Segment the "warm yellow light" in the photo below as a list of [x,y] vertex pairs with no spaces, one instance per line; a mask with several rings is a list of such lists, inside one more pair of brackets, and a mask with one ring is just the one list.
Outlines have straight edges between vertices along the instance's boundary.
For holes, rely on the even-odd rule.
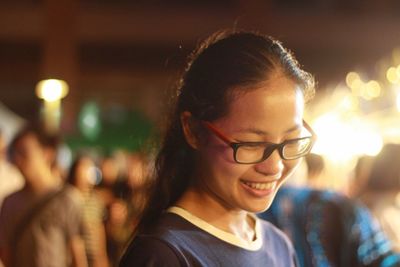
[[318,137],[318,139],[313,150],[313,152],[324,156],[334,162],[345,162],[351,160],[360,155],[370,155],[372,156],[378,154],[383,145],[383,140],[380,134],[374,131],[370,124],[364,122],[357,118],[346,120],[337,113],[331,112],[320,117],[313,123],[313,127]]
[[397,62],[396,63],[400,62],[400,47],[396,47],[398,48],[393,49],[392,54],[392,58],[393,62]]
[[391,67],[387,70],[386,75],[386,77],[389,82],[395,84],[400,80],[400,76],[397,73],[397,68],[393,67]]
[[368,100],[372,99],[371,98],[367,93],[368,84],[363,84],[363,86],[361,86],[358,92],[358,95],[363,97],[364,98]]
[[358,109],[359,105],[358,98],[351,95],[346,95],[348,96],[343,97],[343,99],[338,105],[341,109],[347,112],[349,111],[353,111]]
[[348,110],[352,108],[352,104],[351,97],[347,96],[348,97],[344,97],[344,98],[340,104],[341,104],[341,105],[344,109]]
[[396,99],[397,97],[396,101],[397,109],[400,113],[400,91],[398,91],[397,95]]
[[383,146],[383,141],[381,136],[377,133],[367,129],[363,129],[358,131],[357,138],[356,147],[358,154],[363,155],[376,156],[381,150]]
[[351,88],[353,87],[353,83],[358,80],[360,80],[360,79],[359,75],[355,72],[349,72],[346,76],[346,82],[347,86]]
[[56,101],[61,99],[67,95],[69,90],[68,86],[66,82],[62,80],[53,79],[49,79],[47,80],[43,80],[38,83],[36,87],[36,92],[37,96],[45,101],[49,102]]
[[354,155],[352,149],[353,143],[352,145],[353,140],[351,132],[347,124],[342,123],[339,117],[335,114],[330,114],[326,114],[317,119],[313,125],[313,129],[314,129],[318,137],[317,141],[313,149],[313,153],[321,154],[333,161],[346,161],[351,159]]
[[372,80],[367,83],[367,84],[365,93],[367,98],[375,98],[380,96],[381,92],[381,87],[380,85],[377,81],[373,80]]
[[372,142],[366,147],[365,154],[371,156],[376,156],[382,149],[383,145],[383,141],[381,137],[377,135],[372,135],[370,141]]
[[363,85],[364,84],[359,75],[355,72],[349,72],[346,76],[346,83],[349,88],[357,95],[359,94],[360,89]]

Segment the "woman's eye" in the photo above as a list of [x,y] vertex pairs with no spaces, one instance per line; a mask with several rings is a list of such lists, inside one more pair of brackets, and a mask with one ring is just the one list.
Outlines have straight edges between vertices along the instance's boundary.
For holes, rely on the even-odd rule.
[[241,146],[241,149],[248,151],[256,151],[261,149],[262,151],[264,148],[265,147],[259,144],[253,144],[255,145],[250,144],[252,145],[245,145]]

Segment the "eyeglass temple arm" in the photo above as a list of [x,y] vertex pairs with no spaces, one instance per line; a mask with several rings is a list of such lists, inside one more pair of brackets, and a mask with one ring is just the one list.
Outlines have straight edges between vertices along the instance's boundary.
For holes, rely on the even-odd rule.
[[304,126],[311,134],[313,139],[315,140],[317,139],[317,135],[316,134],[309,124],[303,119],[303,121],[302,121]]
[[233,142],[223,134],[216,128],[210,123],[206,121],[202,121],[203,125],[205,126],[214,133],[223,141],[228,144],[230,144]]

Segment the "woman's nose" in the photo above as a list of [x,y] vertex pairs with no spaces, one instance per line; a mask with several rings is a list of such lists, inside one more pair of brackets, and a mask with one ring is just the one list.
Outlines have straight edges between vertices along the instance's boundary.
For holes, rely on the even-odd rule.
[[267,159],[261,162],[256,164],[255,167],[256,171],[264,175],[270,176],[282,173],[284,167],[282,159],[279,153],[278,149],[275,149]]

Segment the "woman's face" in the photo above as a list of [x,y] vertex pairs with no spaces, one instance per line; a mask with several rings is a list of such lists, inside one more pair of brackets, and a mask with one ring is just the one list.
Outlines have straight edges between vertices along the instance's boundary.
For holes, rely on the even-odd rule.
[[[276,149],[264,162],[253,164],[239,164],[234,161],[232,148],[215,135],[210,133],[203,145],[198,148],[200,163],[197,173],[202,190],[215,199],[226,208],[230,210],[245,210],[251,212],[260,212],[266,210],[270,206],[277,191],[282,184],[294,170],[300,160],[283,160]],[[283,76],[275,76],[264,84],[246,93],[240,93],[231,101],[227,115],[212,122],[215,127],[232,140],[236,142],[263,142],[280,143],[286,140],[301,137],[304,132],[302,122],[304,107],[304,99],[301,91],[294,82]]]
[[89,158],[84,157],[80,159],[79,164],[76,171],[76,185],[79,189],[84,190],[88,190],[92,188],[96,179],[95,166],[93,161]]

